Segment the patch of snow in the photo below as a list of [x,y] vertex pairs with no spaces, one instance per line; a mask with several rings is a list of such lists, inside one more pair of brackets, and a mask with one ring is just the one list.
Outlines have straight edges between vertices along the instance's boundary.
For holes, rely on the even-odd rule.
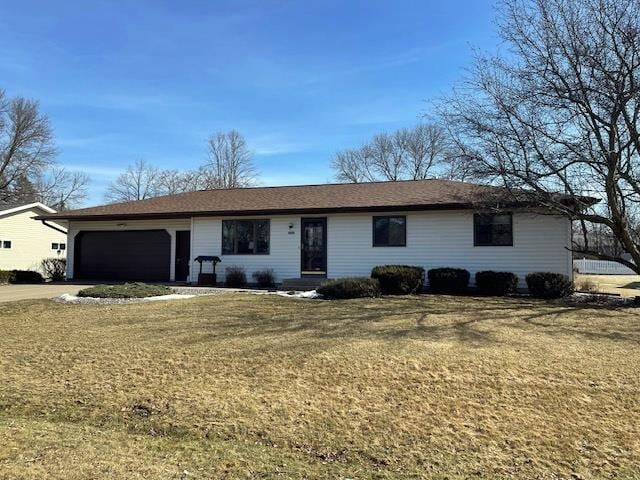
[[185,293],[189,290],[186,288],[179,290],[175,289],[176,293],[166,295],[142,298],[113,298],[81,297],[67,293],[53,299],[59,302],[85,304],[121,304],[145,302],[168,300],[176,300],[189,299],[198,296],[225,293],[246,293],[256,295],[276,295],[289,298],[304,299],[318,299],[323,297],[315,291],[317,290],[305,291],[287,291],[275,290],[269,291],[265,290],[218,288],[196,289],[190,290],[194,293]]
[[323,298],[316,290],[311,290],[309,291],[276,291],[275,293],[280,296],[290,297],[294,298],[311,299]]
[[88,297],[81,297],[66,293],[56,298],[57,301],[68,303],[103,303],[107,304],[120,303],[132,303],[167,300],[177,300],[194,298],[197,295],[172,294],[140,298],[110,298]]

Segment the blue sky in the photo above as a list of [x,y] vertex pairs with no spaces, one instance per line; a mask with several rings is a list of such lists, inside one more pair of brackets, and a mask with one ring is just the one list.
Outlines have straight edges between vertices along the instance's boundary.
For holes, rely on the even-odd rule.
[[330,161],[335,151],[361,144],[373,134],[415,124],[429,111],[430,101],[447,92],[469,66],[473,47],[492,49],[496,44],[493,3],[489,0],[431,1],[144,1],[35,1],[4,2],[0,10],[0,85],[8,94],[37,98],[55,128],[60,163],[70,169],[86,171],[92,178],[89,204],[102,203],[105,186],[128,164],[140,158],[164,168],[193,168],[204,162],[206,155],[206,140],[210,133],[235,128],[246,136],[264,185],[316,183],[332,180]]

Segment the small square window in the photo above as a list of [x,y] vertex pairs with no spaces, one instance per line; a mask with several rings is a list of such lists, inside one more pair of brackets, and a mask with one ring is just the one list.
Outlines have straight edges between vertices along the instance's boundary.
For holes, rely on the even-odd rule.
[[54,250],[59,250],[59,244],[57,243],[52,243],[51,245],[51,249]]
[[59,245],[59,249],[61,250],[65,250],[66,248],[66,244],[64,243],[60,243]]
[[476,213],[474,216],[474,246],[513,246],[513,225],[511,213],[501,214],[486,214]]
[[402,247],[406,246],[406,216],[377,216],[373,218],[373,247]]
[[5,241],[7,240],[3,241],[3,248],[9,249],[12,248],[12,242],[10,241]]

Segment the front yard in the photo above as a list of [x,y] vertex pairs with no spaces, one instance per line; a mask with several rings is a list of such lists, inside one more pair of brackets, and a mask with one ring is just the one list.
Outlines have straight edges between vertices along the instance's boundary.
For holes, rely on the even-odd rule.
[[354,478],[640,478],[640,310],[573,307],[530,300],[429,296],[326,302],[240,294],[225,294],[189,300],[128,305],[67,305],[43,300],[0,304],[0,478],[120,478]]

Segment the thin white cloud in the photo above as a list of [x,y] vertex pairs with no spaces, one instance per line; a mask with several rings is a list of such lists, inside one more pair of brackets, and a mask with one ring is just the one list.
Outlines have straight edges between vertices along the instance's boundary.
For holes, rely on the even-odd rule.
[[191,107],[197,105],[194,101],[180,96],[157,94],[146,94],[104,93],[85,93],[87,92],[70,95],[66,94],[48,97],[46,102],[52,105],[71,106],[80,106],[94,108],[137,112],[142,111],[150,111],[158,109]]
[[[308,59],[292,64],[285,62],[279,62],[273,59],[262,56],[249,56],[244,59],[239,67],[241,71],[234,70],[234,78],[249,78],[252,83],[269,87],[275,85],[293,87],[311,87],[326,83],[330,83],[384,70],[395,69],[426,61],[429,57],[446,49],[461,44],[462,40],[452,40],[427,47],[409,49],[405,51],[386,55],[381,53],[375,59],[368,61],[355,62],[348,64],[324,64],[314,63],[313,59]],[[235,69],[231,66],[227,66],[227,70],[231,71]],[[216,68],[213,72],[217,75],[221,72]]]
[[267,156],[278,155],[301,152],[307,149],[310,146],[301,142],[291,141],[284,138],[277,134],[265,134],[248,139],[249,146],[256,156]]
[[107,142],[113,141],[114,135],[103,134],[105,135],[98,135],[79,137],[63,137],[56,140],[57,145],[62,148],[70,148],[92,146],[103,144]]
[[115,178],[124,171],[124,167],[113,167],[96,165],[78,164],[64,164],[63,167],[67,170],[75,172],[83,172],[87,174],[91,177]]

